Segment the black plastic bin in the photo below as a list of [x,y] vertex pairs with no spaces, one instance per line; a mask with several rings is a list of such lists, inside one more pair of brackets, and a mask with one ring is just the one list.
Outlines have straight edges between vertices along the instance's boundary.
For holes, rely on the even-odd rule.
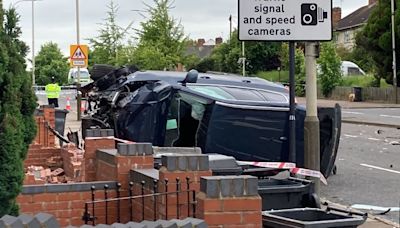
[[281,179],[276,179],[271,178],[267,179],[260,179],[258,183],[258,192],[262,199],[262,211],[269,210],[296,208],[313,207],[320,208],[318,197],[314,193],[314,186],[313,182],[308,180],[302,179],[293,178]]
[[334,209],[326,210],[319,209],[313,208],[299,208],[295,209],[289,209],[273,211],[267,211],[263,212],[263,228],[295,228],[299,227],[304,228],[328,228],[342,227],[351,228],[356,227],[364,223],[367,215],[356,213],[345,213],[341,210],[341,212],[333,210]]
[[354,101],[357,102],[361,102],[362,100],[362,87],[353,87],[354,97]]
[[[62,109],[55,109],[55,129],[60,135],[64,136],[65,124],[66,120],[66,116],[69,112],[68,110]],[[61,147],[63,143],[61,139],[60,142]]]

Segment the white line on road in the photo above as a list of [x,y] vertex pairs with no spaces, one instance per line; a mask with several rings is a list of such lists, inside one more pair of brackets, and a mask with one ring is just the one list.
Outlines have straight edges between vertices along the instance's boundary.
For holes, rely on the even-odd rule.
[[345,137],[356,138],[358,138],[358,136],[351,135],[345,134],[344,135]]
[[384,115],[379,115],[382,117],[395,118],[396,118],[400,119],[400,116]]
[[376,141],[382,141],[380,139],[374,138],[368,138],[369,140]]
[[359,164],[362,166],[366,167],[380,170],[389,172],[393,173],[400,174],[400,171],[392,170],[376,166],[365,164]]
[[342,111],[342,113],[350,114],[363,115],[366,113],[357,112],[347,111]]

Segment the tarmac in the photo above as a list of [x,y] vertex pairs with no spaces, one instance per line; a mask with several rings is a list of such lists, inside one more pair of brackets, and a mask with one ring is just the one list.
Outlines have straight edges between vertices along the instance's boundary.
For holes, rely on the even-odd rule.
[[[319,107],[334,107],[337,103],[344,109],[356,109],[379,108],[400,108],[400,104],[375,103],[371,102],[353,102],[336,100],[318,99],[317,103]],[[374,216],[370,215],[366,221],[363,225],[359,226],[361,228],[400,228],[400,225],[387,220]],[[74,110],[67,114],[66,121],[65,132],[69,132],[69,130],[75,131],[79,131],[79,135],[81,135],[81,122],[77,120],[77,114]],[[383,126],[378,123],[358,121],[344,120],[342,122],[346,123],[361,124],[374,125]],[[298,105],[299,104],[306,105],[306,98],[297,98]],[[330,204],[339,207],[348,208],[342,205],[336,204],[330,202]],[[321,200],[324,201],[324,199]]]

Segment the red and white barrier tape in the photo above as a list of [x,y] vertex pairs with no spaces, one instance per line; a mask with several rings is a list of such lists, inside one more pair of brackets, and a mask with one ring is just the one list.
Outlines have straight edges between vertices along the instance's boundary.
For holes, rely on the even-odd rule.
[[301,175],[311,177],[319,178],[322,183],[326,185],[327,185],[327,181],[323,174],[319,171],[311,170],[303,168],[298,168],[297,169],[296,164],[287,162],[246,162],[240,161],[240,164],[252,165],[254,166],[266,168],[287,169],[292,173]]

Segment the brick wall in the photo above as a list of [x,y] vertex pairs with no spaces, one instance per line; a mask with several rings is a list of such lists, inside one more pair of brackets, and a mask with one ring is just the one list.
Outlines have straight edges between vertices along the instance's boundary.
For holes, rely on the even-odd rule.
[[197,214],[199,219],[204,219],[210,228],[226,228],[230,227],[241,228],[248,228],[252,227],[257,228],[262,228],[261,198],[258,194],[257,186],[258,182],[257,178],[249,176],[215,176],[213,177],[202,177],[201,182],[201,191],[197,196],[198,207]]
[[[115,197],[116,182],[96,182],[94,183],[81,183],[57,185],[40,185],[24,186],[22,193],[18,196],[17,201],[20,207],[20,212],[30,215],[35,215],[36,213],[43,212],[54,215],[60,223],[61,227],[65,227],[70,225],[79,226],[84,224],[82,217],[84,213],[85,202],[91,201],[92,194],[91,191],[91,187],[94,186],[100,191],[95,191],[95,199],[104,199],[104,193],[103,188],[106,183],[109,187],[109,197]],[[100,222],[104,221],[105,209],[104,205],[98,205],[96,208],[95,214]],[[116,215],[115,205],[110,205],[109,211],[111,215],[111,217],[115,219]]]
[[55,109],[48,106],[42,106],[39,110],[39,114],[35,116],[36,123],[37,127],[37,133],[34,142],[31,144],[35,145],[39,145],[42,147],[54,147],[55,145],[55,135],[45,126],[50,125],[53,129],[55,126]]
[[61,150],[63,149],[57,148],[38,148],[37,146],[33,146],[31,145],[28,151],[26,159],[24,161],[24,167],[26,168],[29,166],[37,166],[48,167],[47,162],[46,162],[49,158],[62,155],[61,154]]

